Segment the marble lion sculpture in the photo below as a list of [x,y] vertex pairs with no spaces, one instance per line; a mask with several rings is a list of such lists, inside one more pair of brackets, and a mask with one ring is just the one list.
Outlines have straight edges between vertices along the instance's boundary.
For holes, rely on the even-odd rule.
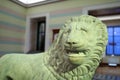
[[0,80],[92,80],[92,78],[94,74],[96,69],[101,61],[102,55],[105,51],[105,49],[107,42],[107,31],[106,27],[101,21],[96,18],[92,16],[87,15],[83,15],[78,17],[73,17],[66,22],[62,28],[61,28],[57,38],[53,43],[50,48],[50,49],[43,53],[35,54],[8,54],[4,56],[0,59]]

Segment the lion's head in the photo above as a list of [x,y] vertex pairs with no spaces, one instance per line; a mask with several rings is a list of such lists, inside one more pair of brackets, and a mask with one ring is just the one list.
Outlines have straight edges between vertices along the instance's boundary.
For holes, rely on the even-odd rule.
[[[54,70],[62,76],[68,78],[64,75],[69,75],[70,78],[70,73],[72,77],[72,74],[71,72],[75,73],[73,75],[75,75],[79,74],[78,78],[82,75],[87,74],[89,75],[85,77],[92,78],[89,76],[92,76],[94,74],[95,70],[99,64],[100,61],[102,57],[103,52],[104,53],[107,42],[107,31],[106,27],[101,21],[94,17],[88,15],[84,15],[79,17],[74,17],[67,21],[60,31],[58,37],[53,44],[49,51],[50,59],[49,57],[49,62],[50,66],[52,66]],[[76,79],[70,79],[72,80],[76,80]],[[79,78],[81,79],[83,78]],[[80,79],[77,79],[78,80]]]

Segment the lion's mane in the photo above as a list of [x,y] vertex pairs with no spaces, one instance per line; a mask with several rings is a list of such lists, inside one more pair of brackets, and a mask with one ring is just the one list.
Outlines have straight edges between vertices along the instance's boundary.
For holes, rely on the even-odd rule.
[[[107,42],[107,32],[106,27],[101,21],[94,17],[86,15],[85,15],[78,17],[74,17],[67,21],[63,27],[60,31],[57,38],[54,42],[52,46],[51,47],[48,52],[50,57],[49,58],[48,64],[49,63],[51,67],[52,65],[53,70],[55,70],[57,74],[58,74],[62,77],[63,77],[68,80],[89,80],[93,78],[91,77],[95,74],[94,73],[100,62],[102,57],[103,52],[104,53]],[[97,37],[96,43],[97,44],[93,46],[95,47],[91,47],[91,51],[90,53],[93,53],[91,54],[90,55],[90,59],[91,60],[87,61],[81,65],[75,65],[71,64],[69,60],[68,59],[67,57],[66,59],[66,54],[67,54],[64,47],[64,42],[62,38],[63,38],[64,30],[65,30],[67,26],[68,27],[71,22],[85,22],[89,27],[89,24],[93,24],[93,26],[91,26],[92,29],[93,27],[98,34],[94,37]],[[89,55],[89,51],[88,53]]]

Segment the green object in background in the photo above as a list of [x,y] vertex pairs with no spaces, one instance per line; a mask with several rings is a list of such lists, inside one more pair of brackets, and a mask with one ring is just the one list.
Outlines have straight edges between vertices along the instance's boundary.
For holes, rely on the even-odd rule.
[[107,42],[107,31],[106,27],[101,21],[94,17],[87,15],[83,15],[79,17],[73,17],[67,21],[60,31],[57,38],[52,45],[49,50],[43,53],[35,54],[8,54],[4,56],[0,59],[0,80],[91,80],[94,74],[96,69],[101,61],[102,55],[104,53]]

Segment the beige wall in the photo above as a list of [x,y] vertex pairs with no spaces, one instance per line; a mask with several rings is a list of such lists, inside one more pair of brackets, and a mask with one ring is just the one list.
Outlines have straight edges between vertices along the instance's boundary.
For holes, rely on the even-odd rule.
[[[45,45],[47,46],[46,48],[47,50],[50,45],[51,45],[52,41],[52,29],[54,29],[62,27],[66,20],[72,16],[79,16],[83,14],[84,14],[84,10],[87,10],[84,8],[91,6],[97,6],[109,4],[116,3],[120,2],[117,0],[96,0],[98,1],[94,0],[88,0],[90,1],[86,0],[64,0],[66,1],[62,1],[58,3],[53,3],[45,5],[38,6],[29,8],[27,10],[27,16],[34,16],[39,15],[48,14],[48,27],[47,25],[48,29],[47,31],[49,31],[45,34],[49,33],[50,34],[46,35],[47,37],[45,38],[49,40],[45,43],[49,45]],[[30,26],[25,26],[28,27]]]
[[9,0],[1,0],[0,3],[0,54],[9,53],[17,52],[20,53],[22,52],[23,54],[24,50],[24,39],[25,35],[26,21],[26,8],[23,7],[17,4],[12,2]]

